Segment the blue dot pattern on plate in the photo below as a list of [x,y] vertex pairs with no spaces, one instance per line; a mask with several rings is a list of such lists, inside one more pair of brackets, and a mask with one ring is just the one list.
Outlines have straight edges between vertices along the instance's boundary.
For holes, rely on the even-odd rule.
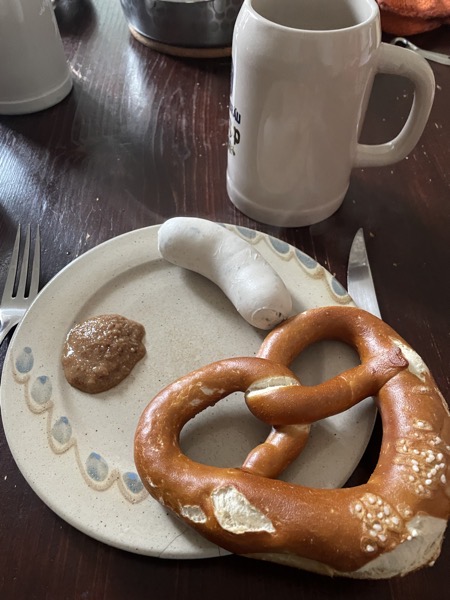
[[312,258],[308,255],[301,251],[295,248],[295,252],[298,259],[306,268],[311,269],[315,269],[318,265],[317,261]]
[[24,347],[23,349],[16,359],[16,368],[18,372],[24,374],[28,373],[33,369],[34,359],[31,347]]
[[51,397],[52,393],[52,387],[51,380],[46,376],[38,376],[35,380],[31,388],[30,394],[34,401],[39,405],[43,405],[49,401]]
[[68,443],[72,436],[72,428],[69,421],[67,417],[63,416],[56,421],[52,428],[51,433],[54,439],[63,445]]
[[109,469],[106,462],[98,453],[92,452],[87,459],[86,464],[86,470],[89,477],[95,481],[99,482],[103,481],[107,478]]
[[[52,418],[56,403],[52,401],[53,390],[51,378],[44,374],[31,379],[30,374],[35,365],[35,361],[32,349],[25,345],[14,361],[16,371],[23,376],[17,380],[20,385],[25,386],[29,390],[25,394],[25,399],[30,410],[35,414],[40,414],[48,411],[47,428],[47,434],[50,447],[55,453],[60,454],[73,446],[80,469],[82,465],[76,438],[71,422],[67,416],[60,416],[54,423]],[[97,489],[104,490],[109,489],[116,479],[111,476],[117,469],[111,470],[106,460],[96,452],[91,452],[86,461],[83,473],[87,482],[88,477],[92,482],[100,483],[100,488],[93,486]],[[147,493],[142,482],[137,473],[133,472],[126,472],[121,475],[122,484],[119,488],[126,499],[132,502],[140,501],[146,497]]]
[[343,296],[343,297],[347,295],[347,292],[345,288],[340,284],[336,278],[332,277],[331,280],[331,285],[333,290],[335,294],[339,296]]
[[285,255],[289,254],[291,247],[289,244],[283,241],[278,239],[271,236],[270,235],[269,239],[272,246],[277,252],[283,255]]
[[237,226],[237,229],[240,234],[244,237],[248,239],[253,239],[257,236],[257,232],[248,228]]
[[137,474],[133,472],[127,472],[123,474],[123,480],[126,486],[132,493],[137,494],[141,492],[144,488],[142,482]]

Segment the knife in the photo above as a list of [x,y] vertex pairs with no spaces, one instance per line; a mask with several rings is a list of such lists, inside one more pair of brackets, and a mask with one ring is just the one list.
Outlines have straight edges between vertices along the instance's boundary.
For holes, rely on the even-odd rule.
[[355,304],[361,308],[380,318],[381,316],[377,299],[368,257],[365,242],[363,229],[361,227],[357,232],[352,243],[349,258],[347,273],[347,283],[348,291]]
[[414,51],[426,59],[438,63],[446,65],[450,65],[450,55],[446,54],[437,53],[433,51],[428,51],[418,47],[407,39],[403,37],[396,37],[389,43]]

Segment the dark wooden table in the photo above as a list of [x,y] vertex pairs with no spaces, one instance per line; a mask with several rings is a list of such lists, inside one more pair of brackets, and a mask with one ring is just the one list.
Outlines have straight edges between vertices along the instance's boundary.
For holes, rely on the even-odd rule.
[[[355,170],[343,207],[329,220],[308,228],[276,229],[253,222],[237,211],[226,196],[225,181],[230,60],[183,60],[159,54],[131,39],[118,2],[92,0],[60,1],[55,10],[74,78],[74,90],[62,103],[40,114],[0,118],[0,288],[3,284],[18,223],[40,223],[42,238],[42,285],[78,256],[102,242],[130,230],[159,223],[175,215],[193,215],[256,228],[285,240],[317,259],[345,286],[347,258],[353,236],[360,226],[365,229],[382,315],[424,357],[448,401],[450,344],[449,330],[450,130],[450,68],[432,63],[437,85],[435,103],[423,137],[408,159],[388,168]],[[56,599],[189,598],[295,598],[448,599],[450,539],[446,540],[436,567],[391,581],[365,582],[329,578],[234,556],[194,561],[164,560],[131,554],[94,541],[56,516],[33,492],[14,463],[2,430],[0,436],[0,597],[6,600]],[[364,132],[364,141],[379,142],[390,138],[401,127],[413,96],[406,81],[388,76],[377,78]],[[450,28],[442,28],[413,40],[427,49],[450,53]],[[363,482],[373,468],[380,436],[379,425],[353,480]],[[0,349],[0,365],[7,349],[7,340]]]

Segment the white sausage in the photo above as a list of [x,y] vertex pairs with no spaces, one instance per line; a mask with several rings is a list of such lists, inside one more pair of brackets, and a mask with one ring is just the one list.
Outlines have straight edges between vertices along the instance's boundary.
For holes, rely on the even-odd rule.
[[206,277],[219,286],[245,320],[255,327],[262,329],[270,329],[288,317],[292,309],[292,302],[290,294],[279,276],[260,254],[249,243],[219,224],[199,218],[178,217],[167,220],[160,228],[158,235],[158,247],[163,258],[176,265],[196,272]]

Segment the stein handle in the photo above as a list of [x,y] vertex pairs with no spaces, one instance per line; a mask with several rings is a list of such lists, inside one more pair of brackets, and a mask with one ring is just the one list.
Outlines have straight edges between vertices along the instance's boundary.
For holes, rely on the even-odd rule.
[[406,157],[416,145],[420,138],[426,125],[432,107],[435,90],[435,82],[433,72],[425,59],[413,51],[383,43],[379,47],[380,54],[377,72],[405,76],[414,83],[414,97],[412,106],[404,127],[394,139],[385,143],[376,145],[358,144],[353,167],[386,166],[399,161]]

